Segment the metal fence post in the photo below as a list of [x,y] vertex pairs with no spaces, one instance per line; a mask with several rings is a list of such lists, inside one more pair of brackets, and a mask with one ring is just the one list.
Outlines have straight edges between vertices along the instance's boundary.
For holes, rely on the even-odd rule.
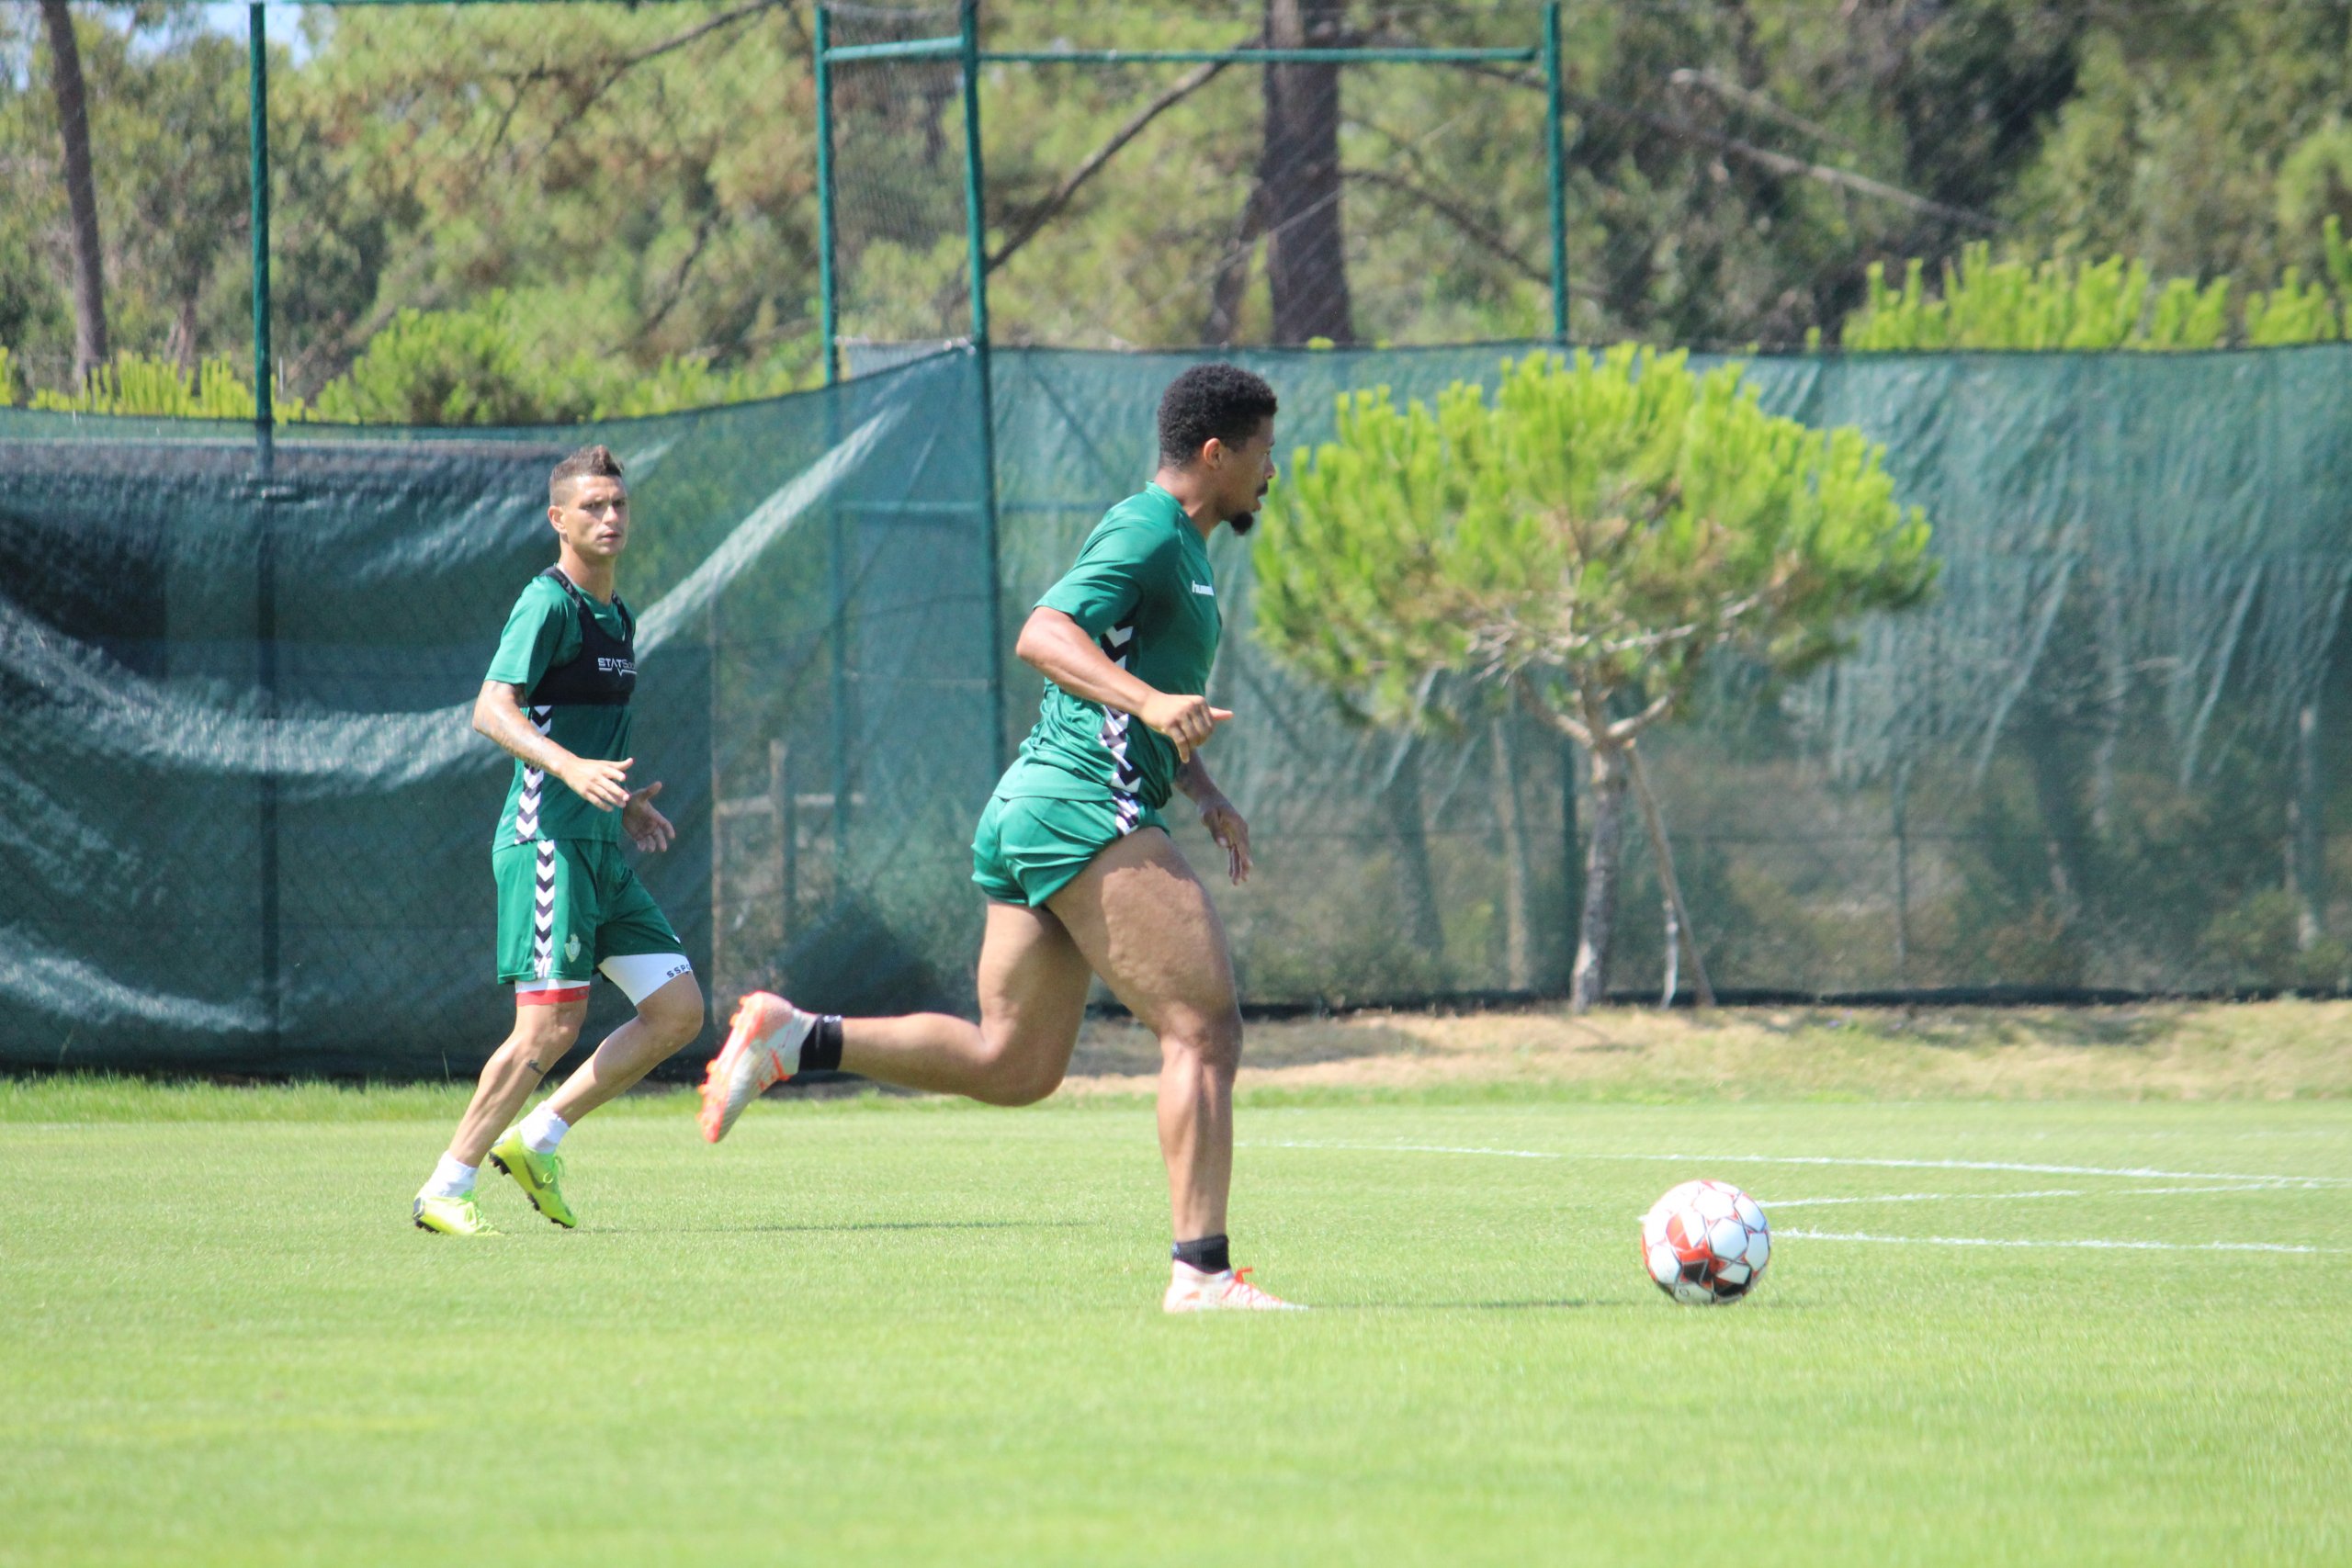
[[833,136],[829,8],[821,3],[815,7],[813,30],[814,78],[817,105],[817,177],[819,195],[820,318],[825,366],[825,385],[831,386],[839,381],[838,307],[835,248],[835,193],[832,158]]
[[257,787],[258,888],[261,933],[260,980],[268,1052],[274,1061],[280,1055],[283,1037],[282,924],[279,876],[281,828],[274,740],[277,678],[274,528],[270,513],[274,480],[274,419],[270,325],[270,196],[267,132],[267,73],[266,12],[262,3],[249,4],[249,129],[255,461],[253,505],[256,535],[255,626],[256,676],[262,700],[266,750]]
[[1544,11],[1543,57],[1546,86],[1546,132],[1550,197],[1551,284],[1554,340],[1565,344],[1568,335],[1568,288],[1564,134],[1562,107],[1563,95],[1559,0],[1550,0]]
[[1001,774],[1005,765],[1005,654],[993,433],[992,380],[987,296],[986,219],[983,206],[985,185],[980,136],[979,63],[977,0],[959,0],[959,32],[963,80],[967,207],[972,334],[979,398],[984,548],[987,576],[989,720],[989,748],[992,772]]
[[272,359],[270,327],[270,213],[266,112],[268,94],[265,5],[249,4],[249,123],[253,333],[256,433],[266,468],[274,438],[274,417],[270,369]]

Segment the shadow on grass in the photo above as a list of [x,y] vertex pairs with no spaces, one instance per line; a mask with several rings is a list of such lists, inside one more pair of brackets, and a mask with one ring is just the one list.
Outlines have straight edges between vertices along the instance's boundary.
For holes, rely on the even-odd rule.
[[1102,1223],[1069,1219],[1025,1221],[945,1221],[854,1222],[828,1224],[759,1224],[648,1226],[643,1228],[599,1226],[596,1234],[609,1235],[753,1234],[839,1234],[866,1232],[933,1232],[968,1230],[1004,1230],[1057,1228],[1084,1228]]
[[[1245,1039],[1243,1065],[1254,1068],[1276,1068],[1420,1053],[1420,1043],[1406,1032],[1380,1025],[1333,1021],[1300,1021],[1250,1029]],[[1159,1071],[1160,1053],[1155,1037],[1136,1025],[1119,1020],[1090,1020],[1082,1032],[1069,1070],[1078,1077],[1148,1075]]]
[[1309,1303],[1314,1311],[1329,1313],[1498,1312],[1520,1311],[1576,1311],[1620,1309],[1640,1304],[1631,1300],[1565,1299],[1438,1302],[1354,1302]]

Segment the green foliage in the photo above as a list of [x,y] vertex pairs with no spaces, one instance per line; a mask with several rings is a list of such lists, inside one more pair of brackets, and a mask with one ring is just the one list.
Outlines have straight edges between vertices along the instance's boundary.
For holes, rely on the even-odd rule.
[[2244,288],[2301,265],[2308,276],[2320,267],[2320,220],[2329,213],[2352,217],[2343,108],[2352,98],[2352,33],[2343,6],[2227,2],[2170,8],[2064,6],[2082,18],[2076,58],[2063,99],[2034,157],[1999,203],[2007,244],[2021,255],[2137,256],[2158,276],[2234,277]]
[[[29,406],[40,410],[140,416],[252,420],[256,412],[253,389],[226,356],[209,356],[193,376],[174,361],[123,352],[108,366],[97,368],[84,389],[71,393],[41,389],[33,394]],[[285,417],[300,418],[300,409],[288,409]]]
[[2059,258],[2034,264],[1993,260],[1989,243],[1966,246],[1957,265],[1943,267],[1940,290],[1928,290],[1924,262],[1913,258],[1899,289],[1887,287],[1883,263],[1871,265],[1865,304],[1842,328],[1842,345],[1849,350],[2202,348],[2221,344],[2226,327],[2226,279],[2199,288],[2188,279],[2171,279],[2158,288],[2144,265],[2118,258],[2080,265]]
[[335,422],[442,426],[516,424],[579,418],[588,411],[586,400],[572,397],[570,389],[533,376],[509,319],[504,295],[497,294],[473,310],[431,312],[403,309],[386,330],[374,337],[345,376],[323,387],[317,400],[320,418]]
[[2333,991],[2344,985],[2348,961],[2344,943],[2324,937],[2306,949],[2299,942],[2299,904],[2292,892],[2276,887],[2259,890],[2214,916],[2205,932],[2201,948],[2224,983],[2274,989],[2299,988]]
[[1988,243],[1973,243],[1942,270],[1939,289],[1929,291],[1922,260],[1909,261],[1900,288],[1888,287],[1883,263],[1870,266],[1864,304],[1842,327],[1842,346],[1852,351],[2023,350],[2189,350],[2229,345],[2272,346],[2335,341],[2342,334],[2338,294],[2352,300],[2352,248],[2343,241],[2340,220],[2330,213],[2323,224],[2324,254],[2330,282],[2306,281],[2299,266],[2287,266],[2275,289],[2247,293],[2237,332],[2232,333],[2229,311],[2230,279],[2219,276],[2202,285],[2182,276],[2157,283],[2145,263],[2116,257],[2087,265],[2064,258],[1995,261]]
[[802,340],[759,363],[718,369],[703,355],[674,355],[642,372],[624,357],[576,350],[559,359],[530,341],[505,294],[495,292],[478,307],[454,311],[403,310],[372,341],[347,374],[321,389],[313,417],[331,422],[446,426],[527,424],[642,415],[773,396],[808,385],[815,367],[813,343]]
[[1511,687],[1578,722],[1594,723],[1621,691],[1669,710],[1685,699],[1709,651],[1734,645],[1782,672],[1797,672],[1835,651],[1856,615],[1917,603],[1934,579],[1925,517],[1898,504],[1880,452],[1854,430],[1815,431],[1762,411],[1736,365],[1695,375],[1681,355],[1621,344],[1601,357],[1537,355],[1507,366],[1494,398],[1467,383],[1400,411],[1384,388],[1342,400],[1337,441],[1299,457],[1270,508],[1276,520],[1257,544],[1258,633],[1273,650],[1380,721],[1414,721],[1433,676]]
[[2250,346],[2271,346],[2334,341],[2340,336],[2337,305],[2323,283],[2303,283],[2299,267],[2288,267],[2275,292],[2249,294],[2245,310],[2245,339]]
[[[728,367],[756,363],[805,326],[815,295],[813,103],[805,8],[689,2],[677,5],[349,8],[320,20],[311,57],[284,82],[306,125],[389,228],[379,274],[350,348],[405,306],[425,312],[475,311],[502,290],[533,368],[564,367],[574,355],[640,371],[695,355]],[[541,392],[543,412],[593,408],[601,393]],[[534,403],[504,381],[468,402],[481,408]],[[444,339],[435,352],[490,355]]]
[[623,367],[617,378],[607,372],[590,416],[598,419],[633,417],[765,399],[821,384],[822,371],[815,333],[803,334],[780,351],[752,364],[718,367],[706,356],[692,355],[672,357],[645,373],[632,373]]

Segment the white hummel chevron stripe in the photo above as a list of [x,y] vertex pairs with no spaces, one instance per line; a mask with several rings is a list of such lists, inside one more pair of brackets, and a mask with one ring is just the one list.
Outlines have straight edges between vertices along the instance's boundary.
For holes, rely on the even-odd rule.
[[536,880],[533,949],[533,966],[536,976],[542,980],[551,978],[553,964],[552,928],[553,917],[556,845],[543,841],[538,845],[536,859]]
[[[1114,818],[1121,836],[1133,831],[1140,819],[1142,807],[1133,792],[1140,785],[1142,776],[1127,754],[1130,715],[1106,707],[1098,739],[1103,744],[1113,761]],[[1128,669],[1136,639],[1135,626],[1129,625],[1114,628],[1103,637],[1100,645],[1105,655],[1121,669]]]
[[[517,798],[515,829],[518,842],[526,842],[537,837],[545,776],[544,771],[527,767],[523,770],[521,793]],[[535,729],[543,736],[550,733],[552,705],[542,705],[529,709]]]

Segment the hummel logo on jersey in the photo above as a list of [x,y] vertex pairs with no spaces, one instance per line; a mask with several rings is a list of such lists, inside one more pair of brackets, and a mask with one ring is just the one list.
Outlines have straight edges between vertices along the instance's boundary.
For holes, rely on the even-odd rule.
[[1193,581],[1191,585],[1192,592],[1196,594],[1215,597],[1214,585]]

